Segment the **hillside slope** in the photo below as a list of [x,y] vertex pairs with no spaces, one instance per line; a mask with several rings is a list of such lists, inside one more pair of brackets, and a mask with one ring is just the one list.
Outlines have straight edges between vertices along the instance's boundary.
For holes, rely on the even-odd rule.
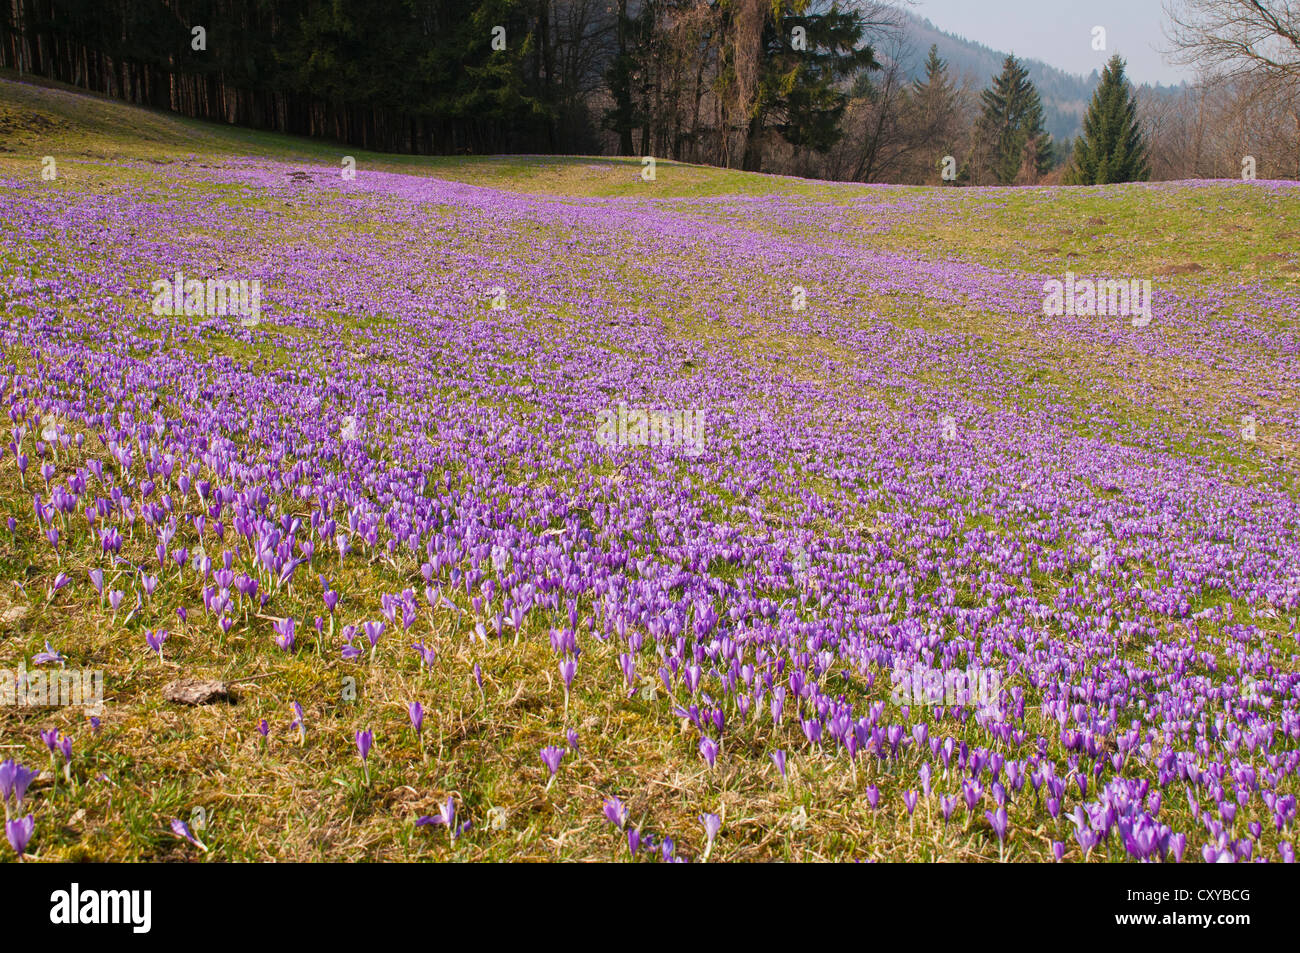
[[[1086,189],[932,189],[836,185],[660,163],[648,182],[636,162],[576,157],[412,160],[359,154],[352,179],[334,147],[176,121],[93,98],[0,80],[0,405],[12,423],[0,455],[0,669],[103,674],[102,708],[0,705],[7,755],[40,773],[26,793],[34,859],[1172,860],[1291,857],[1300,771],[1300,561],[1298,192],[1288,183],[1170,183]],[[1150,312],[1044,314],[1047,281],[1151,280]],[[225,703],[191,706],[171,700],[180,677],[225,682]],[[176,276],[224,289],[165,302]]]

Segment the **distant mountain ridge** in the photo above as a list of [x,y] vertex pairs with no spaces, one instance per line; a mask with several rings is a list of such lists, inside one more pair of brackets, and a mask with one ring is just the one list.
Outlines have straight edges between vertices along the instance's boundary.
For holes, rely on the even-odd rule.
[[[925,18],[906,10],[900,11],[909,48],[900,60],[910,79],[923,75],[925,59],[932,44],[937,46],[939,56],[948,64],[950,78],[959,85],[969,78],[977,89],[988,88],[994,75],[1000,72],[1007,53],[944,31]],[[1086,77],[1066,72],[1037,59],[1018,57],[1026,66],[1043,102],[1046,128],[1055,141],[1059,141],[1079,135],[1082,128],[1082,120],[1100,77],[1099,69]],[[1143,85],[1138,87],[1139,92],[1151,95],[1167,95],[1173,87]]]

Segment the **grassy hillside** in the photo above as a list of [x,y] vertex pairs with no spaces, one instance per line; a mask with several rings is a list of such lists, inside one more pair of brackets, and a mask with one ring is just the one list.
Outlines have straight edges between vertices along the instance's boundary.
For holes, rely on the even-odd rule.
[[[1283,183],[1195,182],[1071,189],[938,189],[841,185],[660,162],[647,182],[639,160],[584,157],[401,158],[202,124],[1,77],[0,102],[0,401],[10,420],[0,458],[0,669],[104,672],[104,710],[0,705],[4,754],[41,773],[26,794],[35,860],[461,859],[966,860],[1286,859],[1292,851],[1300,759],[1300,490],[1297,486],[1300,190]],[[1152,282],[1151,315],[1044,315],[1044,282],[1068,277]],[[154,284],[183,276],[260,283],[258,314],[157,314]],[[602,426],[621,409],[700,414],[702,429],[657,446],[607,444]],[[227,681],[230,699],[191,707],[165,697],[179,677]],[[899,679],[918,669],[939,681],[934,698]],[[172,819],[189,821],[201,847],[174,834]],[[421,824],[451,801],[455,824]]]

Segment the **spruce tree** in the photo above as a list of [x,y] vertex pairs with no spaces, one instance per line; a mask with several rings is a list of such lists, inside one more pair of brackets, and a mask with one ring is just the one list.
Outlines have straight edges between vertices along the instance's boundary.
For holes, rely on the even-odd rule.
[[933,91],[931,94],[944,101],[955,99],[955,90],[947,75],[947,63],[937,54],[937,44],[932,44],[929,49],[925,67],[925,79],[918,78],[913,80],[913,93],[923,99],[927,90]]
[[1124,74],[1125,63],[1119,55],[1114,55],[1104,69],[1083,124],[1083,134],[1076,142],[1071,165],[1065,176],[1065,183],[1086,185],[1147,180],[1150,174],[1147,147],[1138,124],[1136,100]]
[[925,76],[914,80],[908,94],[906,106],[910,114],[908,128],[909,137],[923,156],[922,163],[926,171],[922,179],[929,181],[937,168],[941,170],[942,157],[954,153],[959,135],[959,91],[949,78],[946,62],[939,57],[936,44],[932,44],[925,65]]
[[[750,122],[743,167],[751,171],[761,171],[765,129],[776,129],[790,146],[825,154],[843,135],[842,117],[850,98],[843,88],[844,80],[880,68],[871,46],[862,42],[866,27],[863,15],[855,9],[841,10],[834,2],[826,12],[797,14],[792,11],[806,7],[804,0],[781,0],[772,7],[778,15],[767,18],[762,32],[758,71],[758,89],[750,111]],[[792,48],[790,40],[796,27],[803,30],[803,49]]]
[[981,95],[982,114],[978,122],[977,135],[983,150],[982,162],[997,183],[1005,185],[1014,183],[1023,170],[1027,169],[1035,175],[1045,174],[1052,166],[1052,142],[1044,127],[1044,114],[1038,92],[1028,77],[1028,71],[1015,57],[1009,55],[1004,62],[1003,71]]

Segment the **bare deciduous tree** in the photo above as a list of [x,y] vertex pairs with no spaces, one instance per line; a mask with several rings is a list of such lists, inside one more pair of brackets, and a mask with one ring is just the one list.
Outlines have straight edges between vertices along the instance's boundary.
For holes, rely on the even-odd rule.
[[1300,80],[1300,6],[1289,0],[1175,0],[1165,5],[1170,24],[1168,34],[1176,60],[1212,72],[1233,76],[1254,75],[1285,81]]

